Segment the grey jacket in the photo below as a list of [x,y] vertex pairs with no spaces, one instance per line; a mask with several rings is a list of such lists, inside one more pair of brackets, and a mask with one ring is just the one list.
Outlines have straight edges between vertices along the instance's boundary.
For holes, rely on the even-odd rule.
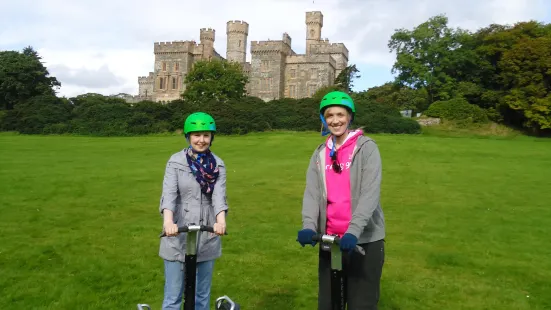
[[[163,183],[162,195],[160,201],[159,212],[163,215],[163,209],[171,210],[174,214],[174,221],[178,226],[191,224],[212,226],[216,222],[215,218],[219,212],[228,210],[226,194],[226,168],[224,162],[217,156],[213,154],[219,167],[219,175],[210,198],[202,193],[200,187],[193,174],[186,160],[185,149],[171,156],[166,166]],[[181,233],[177,236],[169,237],[161,237],[159,255],[164,260],[184,262],[186,247],[186,233]],[[208,232],[199,232],[198,241],[197,262],[212,260],[221,256],[221,237]]]
[[[352,205],[352,218],[347,231],[357,237],[359,244],[373,242],[385,238],[385,221],[380,202],[380,193],[382,170],[380,154],[375,141],[368,137],[362,135],[358,139],[353,152],[352,162],[350,168],[350,178]],[[306,187],[304,192],[302,214],[303,229],[309,228],[319,233],[326,233],[326,216],[327,200],[325,174],[325,165],[330,164],[325,162],[325,143],[322,143],[314,152],[311,158],[307,172],[306,181]]]

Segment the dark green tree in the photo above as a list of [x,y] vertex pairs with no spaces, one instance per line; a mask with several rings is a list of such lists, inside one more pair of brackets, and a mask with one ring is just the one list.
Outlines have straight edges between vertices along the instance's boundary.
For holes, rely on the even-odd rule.
[[182,96],[185,101],[190,102],[205,102],[210,100],[214,100],[220,102],[226,102],[233,99],[238,99],[246,96],[246,85],[248,82],[248,78],[244,73],[240,63],[214,59],[209,61],[199,61],[195,63],[193,68],[187,75],[185,79],[186,89]]
[[9,110],[13,109],[16,104],[24,102],[35,96],[46,95],[55,95],[55,88],[62,86],[55,77],[50,77],[47,69],[41,61],[41,58],[35,50],[31,47],[26,47],[23,52],[13,51],[0,51],[0,109],[5,109]]
[[355,79],[362,77],[359,74],[360,71],[357,69],[355,64],[348,66],[339,73],[335,80],[335,85],[339,87],[341,89],[349,93],[353,92],[352,91],[354,78]]

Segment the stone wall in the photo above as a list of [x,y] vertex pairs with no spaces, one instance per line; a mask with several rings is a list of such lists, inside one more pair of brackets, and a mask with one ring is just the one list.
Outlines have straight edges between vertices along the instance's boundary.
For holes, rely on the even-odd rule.
[[[238,20],[228,21],[226,29],[227,43],[226,60],[240,62],[243,66],[243,71],[249,78],[249,82],[246,86],[247,94],[267,100],[278,99],[284,97],[302,98],[310,96],[321,87],[333,84],[335,78],[348,64],[348,49],[341,43],[330,43],[328,39],[321,40],[321,33],[323,26],[323,15],[320,11],[306,12],[305,18],[306,28],[306,54],[298,55],[292,48],[292,39],[287,33],[283,33],[281,40],[255,41],[250,42],[251,63],[246,63],[247,41],[249,30],[249,24]],[[200,44],[194,41],[154,42],[154,49],[155,59],[153,75],[149,80],[139,80],[139,96],[143,96],[152,92],[154,100],[163,101],[179,99],[181,93],[185,91],[185,77],[192,68],[195,62],[200,60],[225,59],[214,49],[215,35],[215,30],[210,28],[201,28],[200,33]]]
[[[155,101],[162,101],[175,100],[180,98],[180,94],[185,90],[184,82],[185,76],[191,68],[194,58],[192,54],[191,55],[190,45],[182,45],[181,49],[174,48],[174,43],[171,49],[172,50],[168,51],[159,52],[155,54],[154,72],[155,76],[153,88]],[[194,50],[198,46],[193,43]]]
[[247,22],[242,21],[227,21],[227,28],[226,32],[227,36],[227,44],[226,59],[229,61],[235,61],[241,63],[245,63],[246,61],[247,39],[248,37],[249,26]]
[[155,77],[153,72],[150,72],[148,76],[146,76],[138,77],[139,91],[138,96],[143,97],[152,97],[154,93],[153,91],[154,85]]
[[249,88],[252,96],[256,96],[266,101],[280,98],[284,95],[285,81],[283,77],[285,72],[286,58],[292,51],[290,46],[282,39],[277,41],[255,41],[251,42],[251,63],[250,84]]
[[317,43],[321,38],[321,33],[323,26],[323,13],[316,11],[314,12],[306,12],[305,18],[306,26],[306,54],[308,55],[312,53],[311,48],[312,45]]
[[202,48],[200,50],[201,58],[205,60],[209,60],[213,58],[214,56],[214,48],[215,34],[215,30],[210,28],[201,28],[200,31],[200,40],[201,44],[200,44]]
[[439,118],[419,118],[421,119],[417,119],[417,121],[420,125],[424,126],[428,126],[437,125],[441,123],[441,119]]
[[303,98],[312,96],[319,88],[333,84],[336,61],[329,55],[296,55],[286,57],[285,84],[285,91],[284,96],[291,98]]

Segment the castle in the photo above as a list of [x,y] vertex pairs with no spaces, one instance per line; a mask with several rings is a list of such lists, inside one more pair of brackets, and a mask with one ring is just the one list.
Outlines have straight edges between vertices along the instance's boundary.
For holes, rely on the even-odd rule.
[[154,49],[155,60],[154,65],[154,72],[150,72],[148,76],[138,77],[139,89],[139,95],[134,99],[141,100],[166,101],[177,100],[185,89],[184,78],[191,69],[195,61],[217,59],[241,63],[244,73],[250,78],[246,88],[248,95],[255,96],[267,101],[286,97],[291,98],[302,98],[312,96],[319,88],[333,84],[336,77],[348,64],[348,50],[343,43],[330,43],[328,39],[321,39],[321,32],[323,25],[323,15],[320,11],[306,12],[306,49],[305,54],[298,54],[292,49],[291,38],[287,33],[283,33],[282,40],[252,41],[250,45],[251,62],[246,62],[246,55],[249,24],[243,21],[228,21],[226,30],[227,38],[226,58],[222,57],[214,48],[215,30],[210,28],[200,28],[200,44],[193,41],[154,42]]

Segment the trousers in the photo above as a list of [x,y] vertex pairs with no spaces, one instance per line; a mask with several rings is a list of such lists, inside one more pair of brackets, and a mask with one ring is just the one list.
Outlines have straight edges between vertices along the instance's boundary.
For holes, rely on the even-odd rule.
[[[385,255],[385,239],[365,244],[358,244],[365,250],[365,256],[355,252],[342,252],[342,258],[345,294],[344,294],[348,310],[377,310],[380,293],[380,283]],[[320,249],[319,254],[318,277],[319,284],[318,299],[318,310],[332,310],[331,301],[331,253]]]
[[[162,306],[162,310],[180,310],[182,307],[182,300],[185,283],[185,272],[184,263],[177,261],[172,261],[164,260],[164,272],[165,276],[164,295]],[[210,310],[210,296],[214,263],[214,259],[209,261],[197,262],[196,290],[195,301],[195,310]]]

